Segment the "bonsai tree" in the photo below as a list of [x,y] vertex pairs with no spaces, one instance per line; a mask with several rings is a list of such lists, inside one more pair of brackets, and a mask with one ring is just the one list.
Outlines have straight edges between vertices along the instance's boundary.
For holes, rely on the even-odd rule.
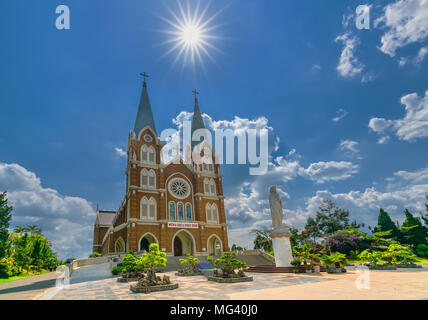
[[180,263],[186,266],[184,268],[182,271],[182,273],[192,274],[197,273],[198,273],[198,269],[197,271],[196,267],[199,263],[200,262],[198,258],[191,256],[193,255],[187,254],[185,259],[179,259]]
[[215,267],[221,270],[222,272],[222,276],[225,278],[229,277],[233,277],[234,274],[235,276],[235,270],[238,269],[238,276],[244,277],[245,275],[244,271],[245,272],[248,268],[246,264],[247,263],[242,262],[235,257],[235,252],[225,252],[223,256],[215,261],[214,263]]
[[388,248],[388,250],[384,252],[383,251],[382,258],[391,262],[394,264],[398,263],[403,264],[414,263],[417,259],[416,255],[413,254],[411,250],[407,247],[397,244],[391,244]]
[[344,268],[347,262],[347,259],[345,255],[339,252],[335,252],[330,255],[332,256],[335,263],[338,264],[340,268]]
[[321,263],[325,265],[327,269],[330,269],[331,267],[335,262],[335,261],[331,255],[323,254],[320,259]]
[[138,259],[133,251],[128,251],[125,255],[122,261],[123,268],[122,272],[124,277],[129,278],[131,278],[135,276],[137,271],[136,264],[137,266],[137,261]]
[[[166,267],[166,263],[167,261],[165,253],[160,251],[158,244],[152,243],[149,247],[149,252],[142,254],[140,258],[137,260],[136,265],[137,270],[142,270],[146,271],[147,275],[146,283],[153,285],[157,285],[157,280],[155,270],[158,268]],[[141,279],[138,283],[140,284]]]
[[377,263],[381,261],[382,255],[383,254],[379,251],[374,251],[372,252],[368,250],[365,250],[359,254],[358,257],[359,259],[364,261],[369,262],[370,265],[375,266],[376,266]]

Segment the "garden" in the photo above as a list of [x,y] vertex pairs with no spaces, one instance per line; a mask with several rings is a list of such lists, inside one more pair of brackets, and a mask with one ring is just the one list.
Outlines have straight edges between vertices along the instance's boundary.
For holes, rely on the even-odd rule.
[[[351,263],[364,265],[372,269],[416,268],[421,267],[418,263],[428,263],[428,204],[426,204],[426,213],[416,217],[408,210],[404,209],[404,220],[402,224],[394,223],[388,213],[381,208],[378,215],[378,225],[364,229],[364,224],[349,220],[350,212],[339,207],[331,200],[324,199],[321,203],[315,217],[308,217],[303,232],[295,228],[290,228],[292,249],[294,258],[291,262],[296,272],[318,273],[325,268],[328,273],[341,273],[346,272],[345,266]],[[254,249],[260,249],[274,256],[269,228],[265,227],[251,231],[256,235],[254,242]],[[237,248],[235,244],[232,248]]]
[[9,230],[13,207],[8,205],[6,191],[0,194],[0,283],[12,281],[53,271],[63,263],[57,257],[56,253],[51,248],[51,242],[45,237],[40,229],[35,225],[29,225],[25,227],[17,226],[11,233]]

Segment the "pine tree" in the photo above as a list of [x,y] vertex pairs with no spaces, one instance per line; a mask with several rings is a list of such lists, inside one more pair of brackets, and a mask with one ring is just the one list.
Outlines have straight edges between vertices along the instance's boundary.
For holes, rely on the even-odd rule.
[[403,234],[403,243],[416,246],[419,244],[425,244],[427,240],[427,234],[425,229],[422,225],[421,221],[418,217],[414,217],[409,211],[408,209],[405,209],[406,220],[405,220],[400,228]]
[[373,230],[374,234],[379,237],[381,238],[390,239],[392,238],[396,240],[399,240],[400,236],[399,235],[399,230],[397,226],[392,220],[387,212],[382,208],[380,208],[380,210],[378,218],[378,224]]
[[0,194],[0,259],[7,256],[7,247],[9,235],[8,229],[10,225],[10,221],[12,217],[12,213],[13,207],[8,205],[7,193],[6,191]]

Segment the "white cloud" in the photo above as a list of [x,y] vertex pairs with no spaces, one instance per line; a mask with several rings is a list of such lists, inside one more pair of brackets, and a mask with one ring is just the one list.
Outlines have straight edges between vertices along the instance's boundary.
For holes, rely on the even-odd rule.
[[[422,47],[419,51],[417,56],[415,58],[415,63],[417,64],[422,62],[427,54],[428,54],[428,47]],[[428,17],[427,18],[428,20]]]
[[92,249],[92,236],[95,213],[90,202],[82,198],[64,195],[60,194],[57,190],[43,187],[39,178],[32,172],[17,164],[0,163],[0,190],[8,190],[8,198],[14,208],[12,222],[14,226],[19,225],[36,224],[41,228],[43,232],[52,242],[54,250],[58,252],[60,258],[73,257],[87,257],[87,255]]
[[371,118],[368,127],[374,131],[384,136],[379,141],[379,143],[385,143],[388,138],[387,131],[393,131],[400,140],[409,141],[413,141],[422,138],[428,137],[428,92],[427,90],[424,97],[419,97],[417,93],[408,94],[402,97],[400,101],[405,107],[405,115],[403,119],[394,120],[390,120],[382,118]]
[[396,50],[406,46],[406,45],[423,41],[428,35],[428,0],[398,0],[396,2],[386,5],[384,9],[384,16],[383,16],[377,20],[376,25],[380,23],[384,25],[387,30],[381,38],[381,43],[380,50],[393,58],[396,54]]
[[[290,197],[283,187],[288,182],[300,176],[316,183],[320,184],[330,181],[337,181],[347,179],[358,172],[358,166],[348,162],[338,162],[334,161],[324,162],[322,161],[310,164],[307,168],[302,167],[298,160],[288,160],[281,156],[275,158],[269,165],[269,169],[267,174],[255,177],[252,181],[246,181],[240,184],[237,193],[226,198],[225,203],[227,210],[228,220],[234,227],[240,227],[260,221],[267,221],[271,218],[268,203],[269,186],[277,185],[277,190],[282,199],[284,204]],[[293,213],[291,214],[289,222],[296,221],[300,221],[302,215]]]
[[346,139],[347,140],[342,140],[339,144],[339,149],[343,151],[345,154],[346,155],[353,157],[357,157],[359,159],[363,159],[361,158],[363,157],[359,156],[359,152],[360,152],[358,148],[359,143],[358,142]]
[[342,52],[340,57],[339,62],[336,68],[340,76],[347,78],[352,78],[362,73],[364,66],[358,59],[355,55],[355,50],[359,43],[359,40],[357,36],[353,36],[348,32],[343,34],[336,37],[335,42],[342,42],[343,46]]
[[336,112],[337,116],[332,119],[333,122],[337,122],[336,123],[340,121],[348,115],[349,113],[345,110],[341,108],[339,108]]
[[[303,207],[298,207],[295,209],[288,209],[286,202],[284,206],[284,221],[289,224],[300,229],[304,227],[307,217],[316,215],[320,202],[324,199],[332,199],[338,206],[350,211],[350,216],[351,220],[355,219],[359,222],[363,222],[367,226],[373,226],[377,224],[377,219],[380,207],[385,209],[390,215],[393,220],[401,223],[404,219],[404,209],[407,208],[415,215],[425,211],[424,205],[428,200],[424,197],[428,191],[428,167],[413,171],[399,171],[394,173],[392,177],[385,179],[388,183],[385,192],[375,187],[369,187],[362,190],[351,190],[347,192],[339,193],[334,193],[328,190],[317,190],[314,195],[306,199]],[[254,235],[249,234],[249,230],[256,227],[266,226],[269,227],[271,222],[269,215],[265,215],[249,227],[244,227],[231,230],[230,243],[235,243],[251,247]]]
[[351,177],[358,172],[358,166],[350,162],[342,161],[339,162],[335,161],[324,162],[323,160],[319,162],[313,163],[306,169],[300,168],[299,175],[306,178],[314,181],[317,183],[324,183],[328,181],[337,181],[347,179]]
[[120,156],[121,157],[126,157],[127,155],[126,151],[125,151],[121,148],[115,147],[115,150],[116,154]]

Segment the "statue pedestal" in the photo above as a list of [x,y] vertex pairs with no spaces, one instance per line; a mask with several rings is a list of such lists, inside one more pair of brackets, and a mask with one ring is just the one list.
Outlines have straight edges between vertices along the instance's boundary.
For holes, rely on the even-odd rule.
[[290,240],[291,233],[277,233],[273,232],[271,235],[274,253],[275,259],[276,267],[290,267],[292,266],[290,262],[294,259],[292,253],[291,245]]

